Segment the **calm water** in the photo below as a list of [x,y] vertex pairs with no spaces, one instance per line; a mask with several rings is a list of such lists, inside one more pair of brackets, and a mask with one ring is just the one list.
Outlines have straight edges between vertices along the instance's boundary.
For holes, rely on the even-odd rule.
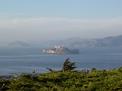
[[6,74],[18,73],[25,72],[33,72],[31,71],[36,70],[38,72],[44,72],[48,70],[45,68],[61,69],[63,63],[65,59],[69,57],[70,58],[75,62],[76,62],[76,64],[78,68],[78,69],[87,68],[91,68],[95,67],[99,69],[109,69],[118,67],[122,66],[122,54],[113,54],[109,55],[109,54],[104,55],[106,54],[102,54],[96,55],[89,54],[87,55],[59,55],[61,56],[57,55],[34,55],[18,56],[0,56],[0,73],[1,75]]

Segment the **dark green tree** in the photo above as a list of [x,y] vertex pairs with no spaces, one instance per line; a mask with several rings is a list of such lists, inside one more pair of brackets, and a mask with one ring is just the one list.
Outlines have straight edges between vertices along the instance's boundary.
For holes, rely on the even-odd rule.
[[62,70],[65,71],[71,71],[75,69],[76,68],[75,63],[76,62],[72,62],[71,63],[70,58],[67,58],[64,63],[63,66]]

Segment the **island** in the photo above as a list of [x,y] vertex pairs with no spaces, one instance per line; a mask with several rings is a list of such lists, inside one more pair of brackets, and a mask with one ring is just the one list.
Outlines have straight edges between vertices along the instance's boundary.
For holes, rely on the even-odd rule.
[[52,48],[43,49],[42,52],[46,54],[54,54],[58,55],[69,54],[79,54],[79,50],[77,49],[70,49],[66,47],[62,46],[58,45],[60,46],[55,46]]

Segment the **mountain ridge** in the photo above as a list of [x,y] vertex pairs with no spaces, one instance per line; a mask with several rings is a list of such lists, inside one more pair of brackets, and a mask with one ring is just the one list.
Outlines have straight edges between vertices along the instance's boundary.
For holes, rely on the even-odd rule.
[[52,41],[54,40],[50,41],[42,42],[35,44],[37,43],[33,44],[35,43],[29,43],[22,41],[15,41],[8,44],[8,47],[23,47],[27,48],[25,47],[31,47],[29,46],[34,47],[36,47],[37,46],[41,48],[45,46],[46,47],[51,47],[56,45],[60,45],[65,46],[71,48],[97,48],[101,47],[99,48],[103,47],[107,48],[108,47],[122,47],[122,35],[118,35],[120,36],[111,36],[102,38],[90,39],[73,38],[72,38],[61,40],[60,40]]

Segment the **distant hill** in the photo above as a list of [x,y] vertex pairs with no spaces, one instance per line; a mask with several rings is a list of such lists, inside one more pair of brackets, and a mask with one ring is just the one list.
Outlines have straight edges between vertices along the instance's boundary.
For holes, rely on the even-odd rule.
[[9,42],[8,47],[29,47],[31,46],[27,43],[23,41],[15,41],[10,43]]
[[74,47],[91,47],[89,48],[93,47],[91,48],[100,47],[122,47],[122,36],[116,36],[114,37],[106,37],[101,39],[97,39],[85,40],[81,40],[75,41],[70,44],[71,45]]
[[76,38],[72,38],[64,40],[58,41],[53,41],[49,44],[54,45],[56,44],[57,46],[57,44],[62,45],[73,48],[97,48],[101,47],[105,48],[112,47],[122,47],[122,35],[118,36],[114,36],[102,38],[96,39],[86,39]]
[[100,48],[98,47],[102,48],[101,47],[105,48],[112,47],[122,47],[122,35],[119,36],[114,36],[102,38],[96,39],[87,39],[75,38],[71,38],[63,40],[48,41],[44,42],[39,42],[36,44],[37,43],[33,44],[35,43],[29,43],[22,41],[18,41],[12,42],[8,44],[8,47],[24,47],[24,48],[32,46],[31,47],[45,48],[43,47],[52,47],[56,45],[60,45],[70,48],[78,48],[76,49],[81,48]]
[[113,53],[115,54],[122,53],[122,35],[118,36],[114,36],[102,38],[96,39],[85,39],[77,38],[73,38],[62,40],[51,41],[41,42],[33,43],[35,42],[30,43],[32,42],[27,43],[29,42],[19,41],[15,41],[10,43],[6,46],[4,47],[0,47],[0,55],[23,55],[42,54],[41,50],[44,48],[53,47],[56,45],[61,45],[70,49],[74,49],[79,50],[81,54],[86,54],[84,53],[88,54],[88,53],[92,54],[105,53],[103,54],[108,53]]

